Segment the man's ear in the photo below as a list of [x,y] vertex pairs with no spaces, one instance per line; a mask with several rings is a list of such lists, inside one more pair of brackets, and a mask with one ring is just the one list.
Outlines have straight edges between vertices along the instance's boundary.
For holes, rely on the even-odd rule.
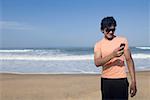
[[104,30],[101,30],[102,33],[104,33]]

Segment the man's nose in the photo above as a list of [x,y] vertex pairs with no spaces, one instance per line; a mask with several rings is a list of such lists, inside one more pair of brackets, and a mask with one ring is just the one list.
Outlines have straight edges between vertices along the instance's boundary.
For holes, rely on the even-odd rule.
[[113,31],[108,32],[111,33],[113,33]]

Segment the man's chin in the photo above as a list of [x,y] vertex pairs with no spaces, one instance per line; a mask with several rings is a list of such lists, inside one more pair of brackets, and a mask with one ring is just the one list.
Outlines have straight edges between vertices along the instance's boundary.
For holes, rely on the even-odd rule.
[[111,37],[106,38],[109,40],[111,40],[113,39],[113,36]]
[[112,40],[115,36],[106,36],[104,37],[108,39],[108,40]]

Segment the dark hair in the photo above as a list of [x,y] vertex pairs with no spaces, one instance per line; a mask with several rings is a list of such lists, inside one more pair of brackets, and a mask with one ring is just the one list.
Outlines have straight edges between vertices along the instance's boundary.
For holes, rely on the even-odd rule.
[[103,29],[108,28],[112,26],[116,27],[117,25],[115,19],[111,16],[109,17],[104,17],[101,22],[101,30],[105,30]]

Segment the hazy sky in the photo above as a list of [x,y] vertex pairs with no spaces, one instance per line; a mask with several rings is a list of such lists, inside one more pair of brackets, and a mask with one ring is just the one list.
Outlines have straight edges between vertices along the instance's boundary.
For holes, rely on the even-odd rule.
[[93,47],[96,41],[97,41],[103,37],[103,35],[100,31],[100,23],[102,18],[106,16],[114,16],[117,22],[116,34],[127,37],[129,42],[129,46],[150,46],[150,4],[149,0],[0,0],[0,41],[1,43],[0,48],[39,48],[62,47]]

